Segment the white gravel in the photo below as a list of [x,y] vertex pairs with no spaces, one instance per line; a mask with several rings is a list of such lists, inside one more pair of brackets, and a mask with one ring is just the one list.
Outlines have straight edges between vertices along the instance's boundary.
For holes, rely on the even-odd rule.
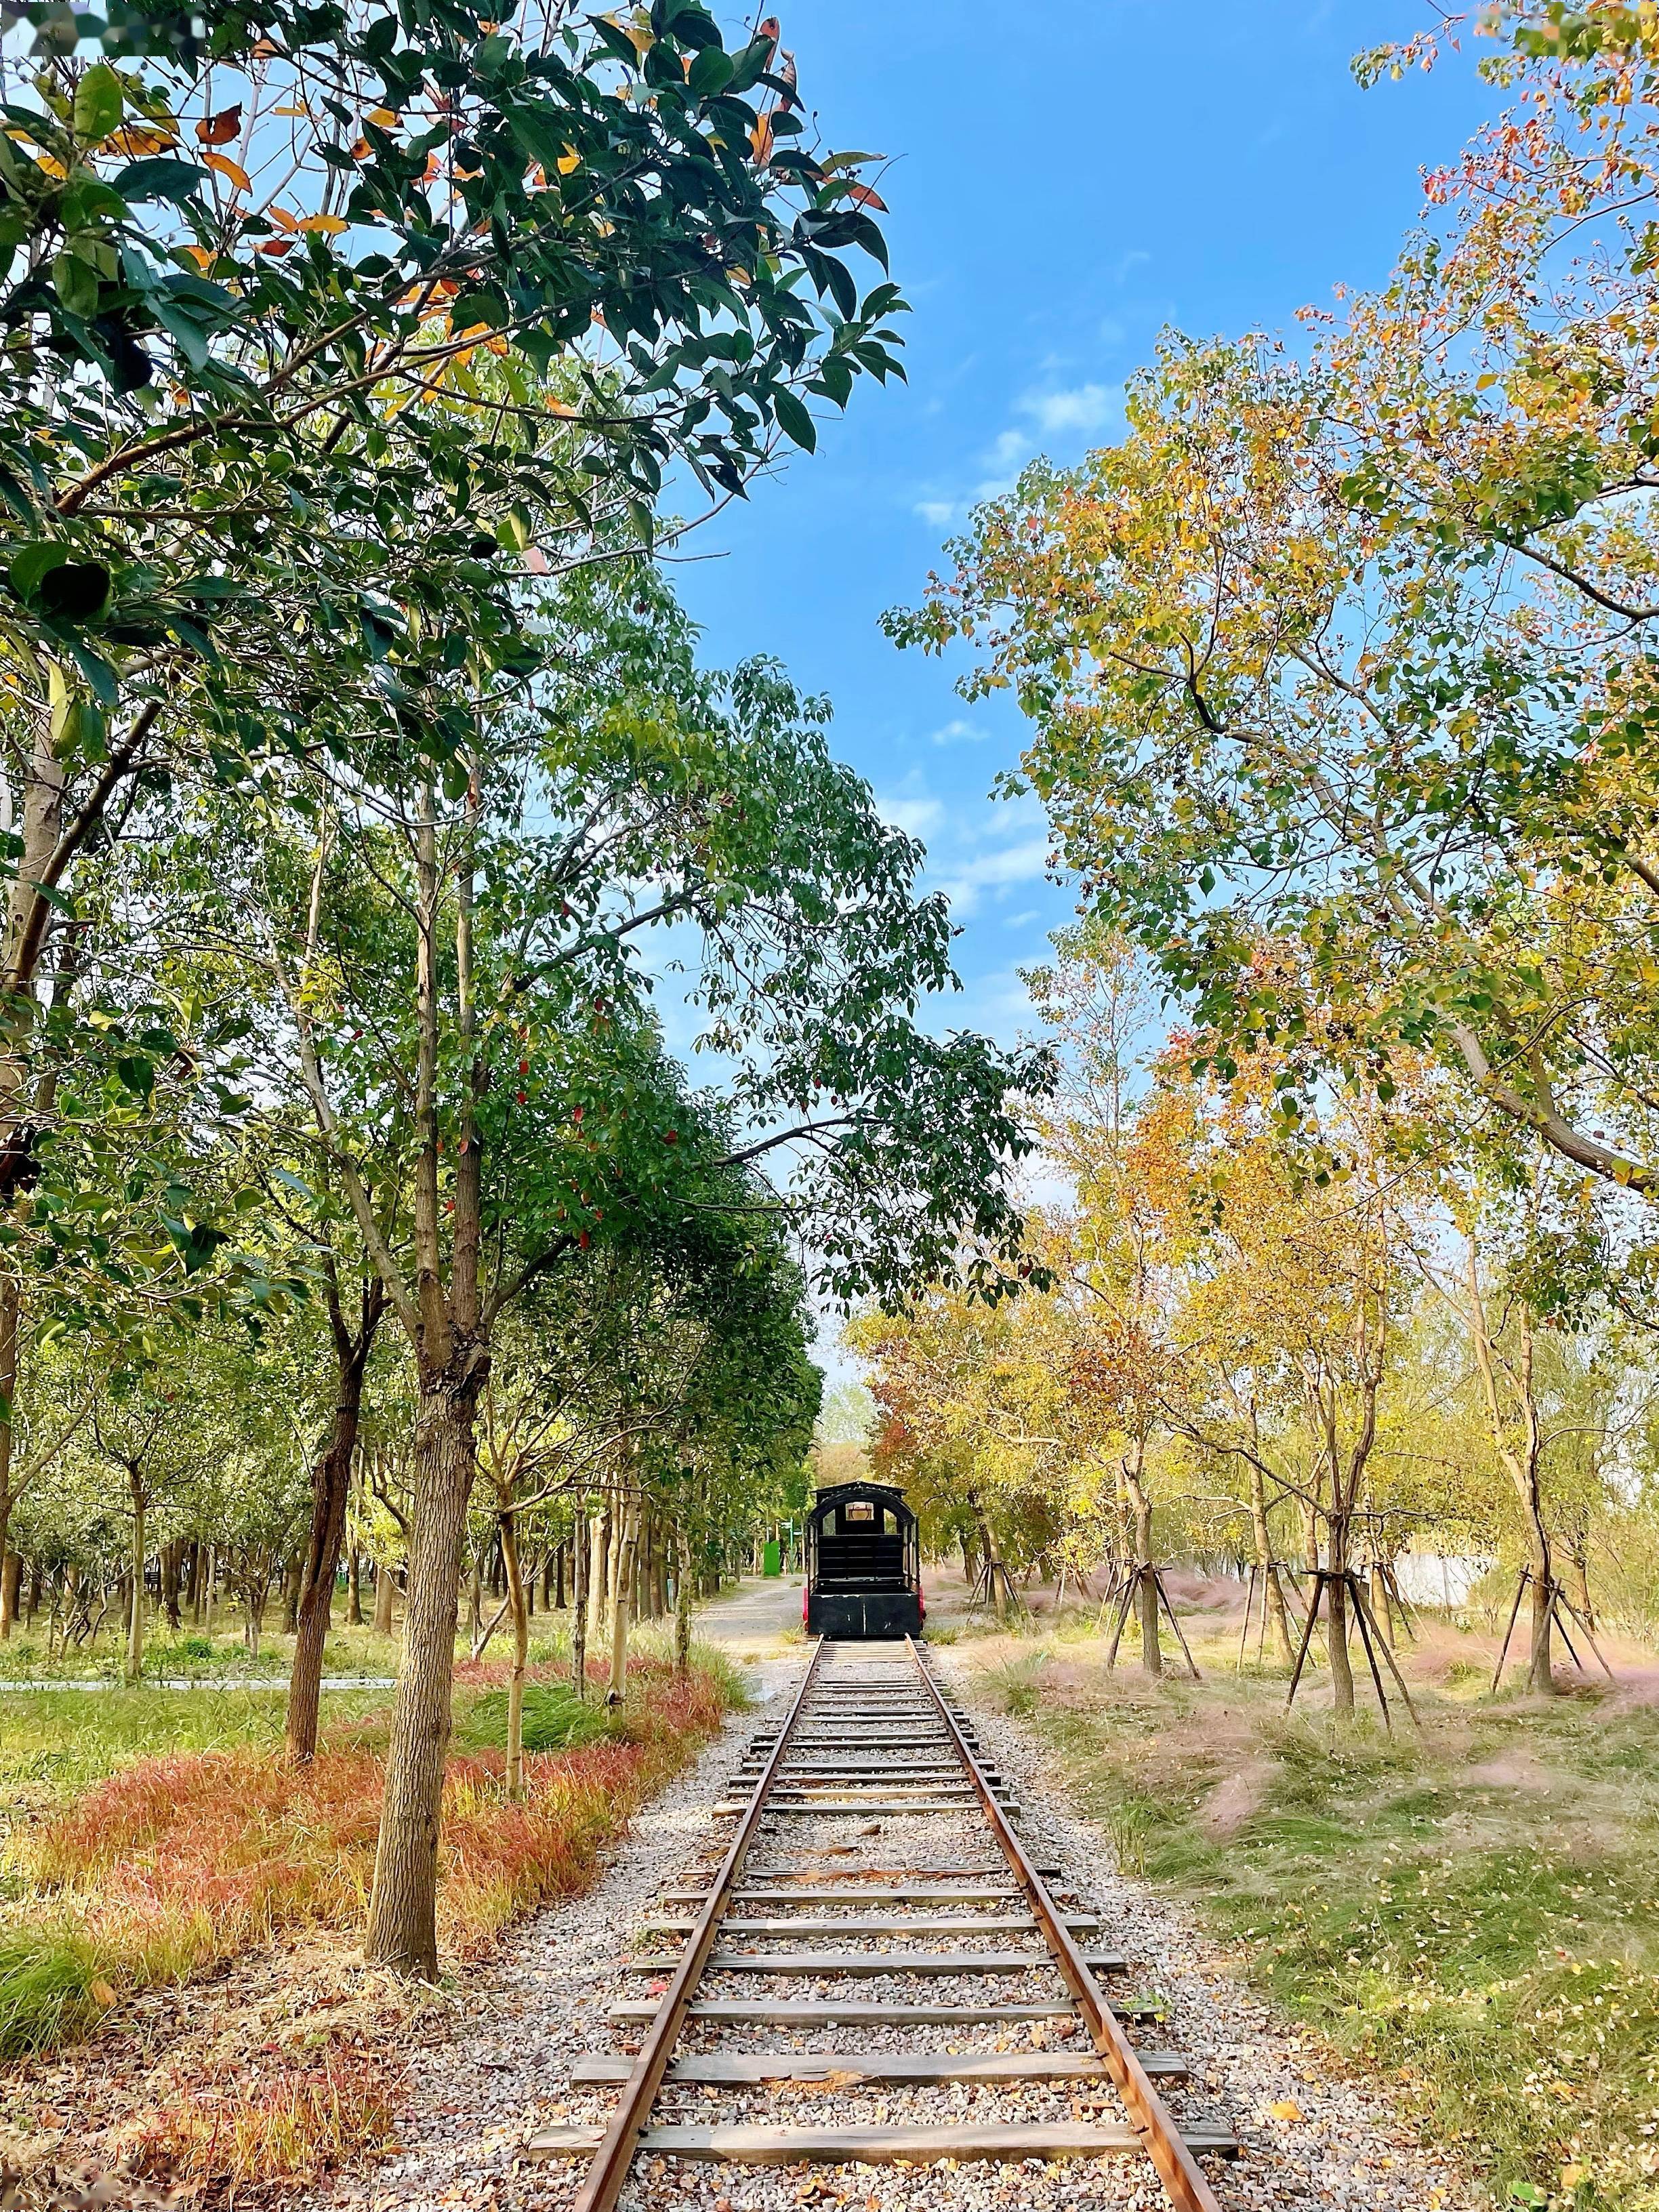
[[[643,1814],[596,1893],[535,1917],[462,2002],[454,2039],[416,2053],[398,2150],[365,2174],[337,2181],[326,2197],[334,2212],[563,2212],[582,2179],[582,2162],[532,2166],[520,2158],[527,2135],[547,2123],[598,2124],[614,2108],[616,2088],[572,2089],[568,2069],[580,2054],[633,2051],[641,2031],[610,2028],[608,2005],[659,1994],[661,1981],[620,1965],[631,1950],[668,1953],[680,1940],[644,1936],[662,1891],[697,1887],[715,1866],[732,1826],[708,1809],[730,1792],[750,1737],[775,1723],[805,1656],[799,1648],[762,1662],[769,1707],[734,1718],[696,1766]],[[1346,2077],[1229,1973],[1212,1943],[1143,1885],[1115,1874],[1101,1832],[1069,1807],[1015,1723],[976,1709],[982,1747],[1022,1797],[1022,1832],[1037,1860],[1064,1868],[1062,1887],[1102,1921],[1085,1942],[1125,1953],[1130,1969],[1118,1987],[1164,1997],[1169,2018],[1136,2039],[1187,2057],[1191,2082],[1160,2086],[1177,2115],[1228,2122],[1246,2148],[1236,2163],[1206,2162],[1225,2212],[1324,2205],[1387,2212],[1470,2212],[1480,2200],[1470,2186],[1421,2150],[1382,2090]],[[1079,2203],[1116,2212],[1159,2212],[1167,2200],[1139,2156],[1061,2163],[887,2168],[745,2168],[638,2160],[623,2202],[629,2212],[781,2212],[802,2204],[851,2206],[854,2212],[931,2212],[936,2207],[1055,2212]],[[1107,2084],[866,2085],[828,2092],[809,2084],[665,2091],[658,2118],[802,2125],[1122,2118]],[[930,1814],[827,1814],[777,1820],[757,1839],[749,1880],[762,1868],[809,1869],[815,1887],[877,1866],[982,1870],[986,1887],[999,1886],[997,1850],[976,1810]],[[900,2027],[839,2024],[810,2031],[691,2022],[681,2046],[689,2051],[1085,2049],[1079,2024],[1065,2020]],[[969,2004],[984,1998],[982,1980],[901,1973],[854,1979],[714,1973],[699,1993],[706,1997]],[[963,1933],[914,1938],[918,1948],[1030,1950],[1031,1969],[991,1983],[996,2003],[1060,2003],[1064,1985],[1033,1938]],[[934,1655],[941,1682],[964,1696],[972,1680],[957,1652]],[[789,1949],[848,1948],[845,1938],[805,1936],[750,1941]],[[905,1945],[898,1936],[855,1939],[858,1948]],[[964,1915],[970,1906],[928,1903],[920,1912]],[[817,1919],[836,1911],[817,1902],[795,1910]],[[763,1917],[784,1920],[790,1909],[767,1905]]]

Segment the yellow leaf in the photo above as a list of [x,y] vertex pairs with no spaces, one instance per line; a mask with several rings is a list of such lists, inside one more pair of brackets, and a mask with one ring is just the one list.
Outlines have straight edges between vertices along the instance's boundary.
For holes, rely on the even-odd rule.
[[1588,2169],[1580,2164],[1571,2163],[1562,2166],[1559,2174],[1559,2185],[1565,2191],[1575,2188],[1586,2179]]
[[198,246],[191,245],[184,248],[185,252],[196,262],[199,268],[205,271],[211,266],[215,257],[205,249]]
[[95,2003],[106,2008],[112,2006],[118,2002],[117,1992],[106,1980],[100,1978],[94,1981],[90,1986],[88,1993]]
[[130,126],[115,132],[104,143],[105,149],[133,158],[154,155],[168,150],[178,144],[177,132],[150,127]]
[[1285,2122],[1293,2122],[1300,2120],[1303,2116],[1299,2106],[1292,2100],[1286,2099],[1273,2102],[1269,2107],[1272,2117]]
[[378,106],[368,112],[365,120],[371,122],[382,128],[389,130],[399,126],[400,118],[396,112],[383,106]]
[[228,179],[235,191],[241,192],[251,192],[251,179],[240,165],[229,157],[213,151],[205,151],[202,157],[204,164]]
[[311,216],[301,220],[297,227],[300,231],[332,236],[343,232],[349,227],[345,219],[332,214]]
[[580,164],[580,156],[576,151],[567,144],[564,153],[556,162],[557,171],[562,175],[569,175]]
[[278,116],[299,118],[308,118],[309,113],[308,108],[303,105],[278,105],[272,112]]
[[41,153],[37,157],[38,167],[47,174],[61,180],[66,177],[67,172],[64,165],[50,154]]

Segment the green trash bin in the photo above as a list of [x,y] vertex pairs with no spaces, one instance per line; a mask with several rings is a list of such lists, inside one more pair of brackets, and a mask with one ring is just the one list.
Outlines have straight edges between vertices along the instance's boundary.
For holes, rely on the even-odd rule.
[[775,1540],[767,1541],[763,1549],[763,1575],[766,1577],[779,1577],[781,1572],[781,1547],[780,1542]]

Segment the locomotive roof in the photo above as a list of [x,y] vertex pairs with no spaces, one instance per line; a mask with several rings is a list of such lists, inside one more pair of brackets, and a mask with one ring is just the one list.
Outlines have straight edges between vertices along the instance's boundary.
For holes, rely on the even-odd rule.
[[867,1480],[856,1480],[817,1489],[811,1512],[815,1516],[845,1501],[854,1499],[869,1499],[890,1505],[899,1513],[914,1520],[914,1510],[908,1505],[899,1487]]

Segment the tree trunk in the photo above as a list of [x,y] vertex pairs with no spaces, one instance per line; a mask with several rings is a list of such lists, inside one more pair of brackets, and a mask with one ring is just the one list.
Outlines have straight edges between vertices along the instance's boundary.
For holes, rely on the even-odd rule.
[[[283,1634],[297,1635],[299,1605],[302,1592],[305,1562],[302,1558],[297,1557],[284,1565],[282,1575],[283,1605]],[[331,1596],[332,1586],[331,1582],[329,1590]]]
[[562,1541],[556,1546],[549,1566],[550,1580],[552,1585],[551,1601],[555,1610],[567,1609],[566,1565],[567,1546]]
[[349,1626],[360,1626],[363,1625],[362,1596],[361,1553],[354,1544],[348,1551],[347,1619]]
[[416,1481],[409,1541],[409,1583],[403,1650],[394,1705],[365,1948],[367,1960],[432,1982],[438,1977],[435,1899],[441,1799],[452,1718],[452,1677],[467,1507],[475,1473],[475,1395],[483,1374],[471,1388],[456,1389],[447,1375],[423,1383],[415,1442]]
[[1520,1448],[1512,1445],[1498,1389],[1493,1351],[1480,1280],[1478,1251],[1473,1237],[1468,1242],[1467,1264],[1471,1340],[1486,1397],[1493,1443],[1512,1480],[1523,1516],[1532,1584],[1528,1687],[1535,1695],[1556,1694],[1551,1645],[1553,1587],[1553,1549],[1542,1511],[1540,1468],[1543,1441],[1534,1385],[1534,1344],[1530,1316],[1523,1304],[1520,1309],[1522,1337],[1520,1372],[1510,1368],[1520,1428]]
[[129,1684],[135,1685],[142,1680],[143,1650],[143,1589],[146,1553],[146,1508],[143,1492],[136,1480],[131,1480],[132,1528],[131,1559],[131,1588],[128,1616],[125,1676]]
[[1334,1512],[1328,1518],[1328,1559],[1332,1578],[1327,1584],[1327,1643],[1333,1678],[1334,1711],[1340,1715],[1352,1717],[1355,1706],[1353,1678],[1349,1657],[1347,1589],[1344,1577],[1348,1561],[1348,1528],[1346,1516]]
[[691,1546],[683,1533],[677,1539],[676,1607],[675,1613],[675,1670],[682,1678],[690,1673],[694,1590],[694,1577],[690,1571]]
[[1293,1663],[1294,1655],[1278,1565],[1273,1550],[1267,1504],[1265,1480],[1261,1467],[1253,1462],[1249,1463],[1251,1516],[1257,1565],[1262,1583],[1264,1611],[1272,1624],[1275,1643],[1285,1664]]
[[598,1642],[603,1629],[605,1618],[605,1580],[610,1516],[607,1512],[596,1515],[590,1526],[589,1556],[587,1568],[587,1601],[586,1640],[591,1644]]
[[572,1549],[571,1644],[573,1686],[579,1700],[585,1700],[586,1692],[586,1628],[587,1602],[586,1583],[590,1553],[589,1540],[585,1506],[578,1510],[573,1526]]
[[514,1632],[514,1662],[508,1696],[506,1778],[508,1796],[516,1802],[523,1799],[523,1705],[529,1643],[529,1615],[526,1587],[520,1567],[514,1517],[509,1511],[500,1517],[499,1528],[502,1562]]
[[180,1597],[185,1540],[180,1538],[164,1547],[161,1554],[161,1595],[169,1626],[175,1633],[181,1628]]
[[[285,1728],[285,1757],[295,1765],[311,1762],[317,1748],[321,1682],[335,1583],[343,1539],[353,1464],[359,1437],[364,1375],[384,1304],[384,1293],[377,1282],[364,1296],[362,1328],[355,1335],[346,1331],[337,1303],[331,1297],[337,1358],[336,1403],[329,1438],[312,1469],[312,1514],[296,1613]],[[351,1559],[351,1607],[359,1622],[362,1617],[355,1549]]]
[[392,1569],[387,1561],[380,1560],[375,1564],[375,1602],[371,1632],[388,1638],[394,1634],[394,1612],[395,1581]]
[[[20,1609],[23,1561],[20,1554],[9,1548],[0,1549],[0,1639],[9,1638]],[[0,1535],[0,1545],[3,1545],[3,1537]]]
[[631,1501],[618,1516],[619,1527],[616,1577],[612,1596],[610,1674],[606,1705],[619,1708],[625,1701],[628,1640],[633,1609],[639,1533],[640,1507]]
[[984,1560],[988,1588],[998,1620],[1005,1622],[1008,1616],[1010,1588],[1009,1578],[988,1517],[976,1504],[974,1509],[976,1513],[980,1547]]
[[1163,1670],[1158,1616],[1158,1590],[1152,1555],[1153,1508],[1141,1478],[1144,1446],[1137,1448],[1133,1463],[1126,1458],[1122,1467],[1123,1480],[1133,1515],[1135,1565],[1137,1571],[1136,1604],[1140,1630],[1143,1668],[1151,1676],[1161,1676]]

